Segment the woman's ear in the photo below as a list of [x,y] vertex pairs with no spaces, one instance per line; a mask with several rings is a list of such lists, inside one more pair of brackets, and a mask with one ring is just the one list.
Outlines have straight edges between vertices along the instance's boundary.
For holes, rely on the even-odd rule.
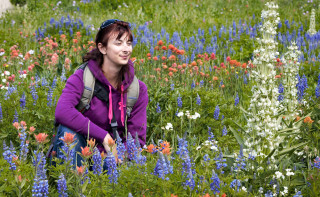
[[98,43],[98,48],[100,52],[104,55],[107,53],[106,47],[101,44],[103,43]]

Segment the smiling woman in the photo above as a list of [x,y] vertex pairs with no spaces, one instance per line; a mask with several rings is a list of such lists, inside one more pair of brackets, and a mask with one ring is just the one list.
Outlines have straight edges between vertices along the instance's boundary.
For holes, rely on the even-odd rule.
[[[122,140],[125,144],[127,136],[125,126],[127,126],[127,131],[133,136],[138,136],[141,146],[145,145],[146,135],[146,109],[148,102],[148,95],[146,85],[135,77],[133,63],[130,59],[132,51],[132,42],[133,38],[129,23],[115,19],[111,19],[103,22],[96,36],[96,48],[89,52],[83,57],[84,63],[68,80],[57,104],[55,116],[56,122],[60,124],[54,146],[57,156],[62,156],[60,149],[64,144],[63,137],[70,133],[74,135],[76,145],[74,149],[76,153],[87,146],[87,135],[91,139],[95,139],[100,152],[106,152],[110,151],[109,142],[116,137],[116,130]],[[92,73],[94,86],[88,87],[86,82],[87,78],[86,70]],[[81,167],[81,156],[73,155],[74,164]],[[80,109],[79,106],[84,98],[90,101]],[[136,94],[136,98],[131,96],[132,88]],[[113,153],[117,158],[116,148],[113,148]]]

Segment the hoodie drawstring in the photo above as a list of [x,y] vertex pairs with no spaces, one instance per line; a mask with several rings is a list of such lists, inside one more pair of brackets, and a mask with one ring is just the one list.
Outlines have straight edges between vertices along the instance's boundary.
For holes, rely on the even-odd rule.
[[113,117],[112,101],[112,89],[110,85],[109,86],[109,120],[110,120],[109,124],[111,124],[111,121]]
[[124,108],[125,106],[123,102],[123,90],[124,88],[122,84],[121,87],[121,104],[119,104],[121,109],[121,122],[124,127]]

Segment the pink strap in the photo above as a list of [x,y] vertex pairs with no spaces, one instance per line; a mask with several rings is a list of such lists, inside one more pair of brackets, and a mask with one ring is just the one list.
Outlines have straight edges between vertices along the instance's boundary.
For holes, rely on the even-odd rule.
[[123,88],[124,90],[123,85],[121,85],[121,106],[120,104],[121,110],[121,120],[123,127],[124,125],[124,106],[125,108],[123,101]]
[[109,122],[110,120],[109,124],[111,124],[111,121],[113,117],[112,101],[112,91],[111,93],[112,90],[110,84],[109,86]]

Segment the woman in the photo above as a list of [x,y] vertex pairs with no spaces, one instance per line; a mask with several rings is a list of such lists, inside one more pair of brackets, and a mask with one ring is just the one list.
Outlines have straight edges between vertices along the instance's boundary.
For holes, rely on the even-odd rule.
[[[76,108],[82,96],[84,89],[83,75],[84,69],[79,69],[72,75],[68,79],[57,104],[55,115],[56,122],[60,124],[58,131],[54,148],[58,156],[62,154],[60,150],[64,143],[59,139],[64,137],[65,132],[75,134],[77,144],[75,147],[75,152],[81,152],[81,147],[85,147],[89,130],[89,138],[95,139],[98,145],[97,146],[100,151],[109,151],[108,140],[114,138],[110,123],[114,116],[117,123],[117,130],[123,142],[126,142],[125,129],[125,122],[127,118],[127,130],[133,136],[138,135],[141,146],[145,145],[146,137],[146,109],[148,102],[147,86],[139,79],[139,96],[131,112],[130,117],[126,117],[126,112],[127,90],[134,78],[134,70],[133,63],[130,59],[132,51],[132,43],[133,37],[128,23],[120,20],[113,19],[103,22],[96,36],[95,42],[96,48],[84,56],[84,62],[88,62],[87,66],[95,77],[109,93],[109,104],[94,96],[90,103],[90,108],[83,113],[79,112]],[[74,163],[77,162],[77,166],[81,166],[81,158],[78,154],[74,159]]]

